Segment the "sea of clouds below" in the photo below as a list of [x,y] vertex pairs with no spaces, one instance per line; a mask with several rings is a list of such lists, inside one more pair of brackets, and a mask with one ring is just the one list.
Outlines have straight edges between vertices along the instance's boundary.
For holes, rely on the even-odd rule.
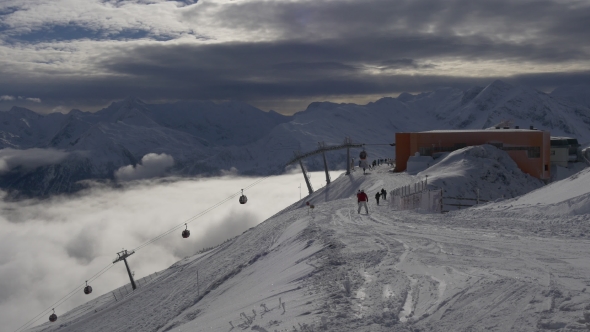
[[[66,294],[114,260],[117,251],[131,249],[185,221],[226,198],[260,178],[238,177],[230,174],[226,176],[213,178],[143,180],[127,183],[122,190],[95,186],[73,197],[60,196],[45,200],[29,200],[17,202],[0,201],[0,318],[6,331],[13,331]],[[306,193],[305,183],[300,172],[272,177],[263,181],[246,192],[249,199],[247,205],[239,205],[237,197],[190,223],[191,237],[183,240],[179,230],[137,252],[128,260],[137,279],[166,268],[183,258],[194,254],[202,248],[214,246],[256,225],[297,200]],[[111,269],[92,284],[94,291],[89,297],[79,292],[55,310],[59,314],[129,282],[123,263]],[[314,189],[325,185],[324,172],[312,172]],[[48,319],[43,315],[36,324]]]

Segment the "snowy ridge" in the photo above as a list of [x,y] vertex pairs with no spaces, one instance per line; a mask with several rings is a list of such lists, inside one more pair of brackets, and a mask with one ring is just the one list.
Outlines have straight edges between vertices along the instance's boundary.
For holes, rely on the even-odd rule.
[[[586,222],[590,211],[576,210],[573,219],[565,215],[507,216],[499,209],[501,204],[519,202],[537,210],[555,203],[587,197],[587,187],[590,172],[586,171],[573,178],[553,184],[551,191],[561,190],[570,194],[562,199],[547,198],[544,187],[522,197],[443,215],[391,210],[386,200],[377,206],[372,195],[381,188],[391,189],[417,180],[412,175],[391,173],[387,165],[375,167],[367,176],[358,171],[338,177],[329,185],[298,203],[301,207],[276,215],[232,240],[206,253],[187,258],[158,273],[159,277],[120,302],[107,301],[108,294],[61,316],[56,324],[46,323],[29,331],[237,331],[406,331],[410,330],[441,331],[485,330],[502,331],[535,331],[565,328],[571,330],[587,328],[584,312],[590,297],[586,290],[590,268],[590,241],[585,234],[590,234],[590,225]],[[503,164],[507,170],[513,167],[507,158],[489,147],[482,147],[448,155],[438,166],[441,172],[454,163],[456,172],[476,175]],[[363,188],[370,196],[370,215],[357,214],[355,192]],[[508,193],[515,182],[496,182]],[[316,208],[311,212],[304,201],[312,201]],[[485,158],[496,160],[497,164],[481,162]],[[196,287],[197,270],[200,287]]]

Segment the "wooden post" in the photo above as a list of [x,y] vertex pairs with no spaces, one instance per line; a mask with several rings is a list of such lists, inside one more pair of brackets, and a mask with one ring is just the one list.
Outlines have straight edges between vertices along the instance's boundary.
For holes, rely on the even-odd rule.
[[[324,164],[326,180],[326,184],[330,184],[330,178],[327,161],[325,154],[325,151],[322,151],[323,160]],[[323,142],[318,142],[319,148],[320,149],[324,149],[325,147],[325,143]],[[348,162],[349,162],[348,158],[347,161]]]
[[477,192],[476,205],[479,205],[479,188],[477,188],[476,191]]
[[[351,168],[354,169],[354,165],[351,165],[352,162],[350,156],[350,146],[347,146],[347,158],[346,160],[347,164],[347,168],[346,175],[349,175],[351,171]],[[352,140],[349,138],[351,137],[345,137],[344,145],[348,145],[352,143]]]
[[[346,175],[350,175],[351,170],[351,164],[352,162],[350,158],[350,149],[348,146],[347,151],[347,168]],[[355,166],[353,165],[352,165],[353,168]]]
[[114,292],[111,293],[113,294],[116,301],[117,302],[118,301]]

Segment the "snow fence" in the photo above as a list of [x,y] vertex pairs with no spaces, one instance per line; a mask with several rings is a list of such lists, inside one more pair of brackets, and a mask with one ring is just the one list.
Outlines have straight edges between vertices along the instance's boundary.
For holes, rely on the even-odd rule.
[[441,213],[443,204],[442,197],[442,190],[421,190],[423,191],[411,193],[406,195],[396,195],[393,190],[390,194],[392,198],[390,201],[391,208],[398,210],[410,210],[419,209],[430,212]]

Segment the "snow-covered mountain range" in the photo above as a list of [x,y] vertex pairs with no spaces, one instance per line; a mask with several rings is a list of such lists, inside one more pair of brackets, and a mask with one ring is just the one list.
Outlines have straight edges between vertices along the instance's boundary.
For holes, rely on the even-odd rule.
[[[395,149],[385,144],[393,142],[395,132],[440,129],[471,129],[486,128],[501,123],[509,123],[526,128],[530,126],[551,131],[553,136],[574,136],[582,143],[590,142],[590,106],[586,87],[565,87],[556,89],[554,93],[548,94],[523,86],[514,86],[501,81],[496,81],[485,87],[473,87],[465,90],[445,88],[415,95],[404,93],[396,98],[386,98],[364,105],[317,102],[310,104],[307,109],[292,116],[284,116],[274,112],[265,112],[244,103],[183,102],[164,104],[147,104],[133,97],[113,104],[95,113],[74,110],[67,114],[56,113],[41,115],[27,109],[15,107],[6,112],[0,112],[0,148],[20,150],[25,155],[32,148],[54,149],[68,154],[54,163],[32,167],[23,162],[11,161],[0,176],[0,188],[21,194],[38,196],[75,191],[82,187],[82,180],[115,180],[115,173],[120,167],[141,163],[142,157],[150,153],[170,155],[174,160],[174,166],[168,170],[168,174],[187,176],[199,174],[209,175],[234,168],[241,174],[268,174],[283,171],[285,164],[297,150],[306,151],[315,149],[318,142],[341,144],[347,135],[355,142],[366,143],[370,158],[395,158]],[[345,168],[345,152],[334,152],[327,155],[331,168]],[[322,166],[320,158],[309,158],[306,165],[311,169],[318,169]]]

